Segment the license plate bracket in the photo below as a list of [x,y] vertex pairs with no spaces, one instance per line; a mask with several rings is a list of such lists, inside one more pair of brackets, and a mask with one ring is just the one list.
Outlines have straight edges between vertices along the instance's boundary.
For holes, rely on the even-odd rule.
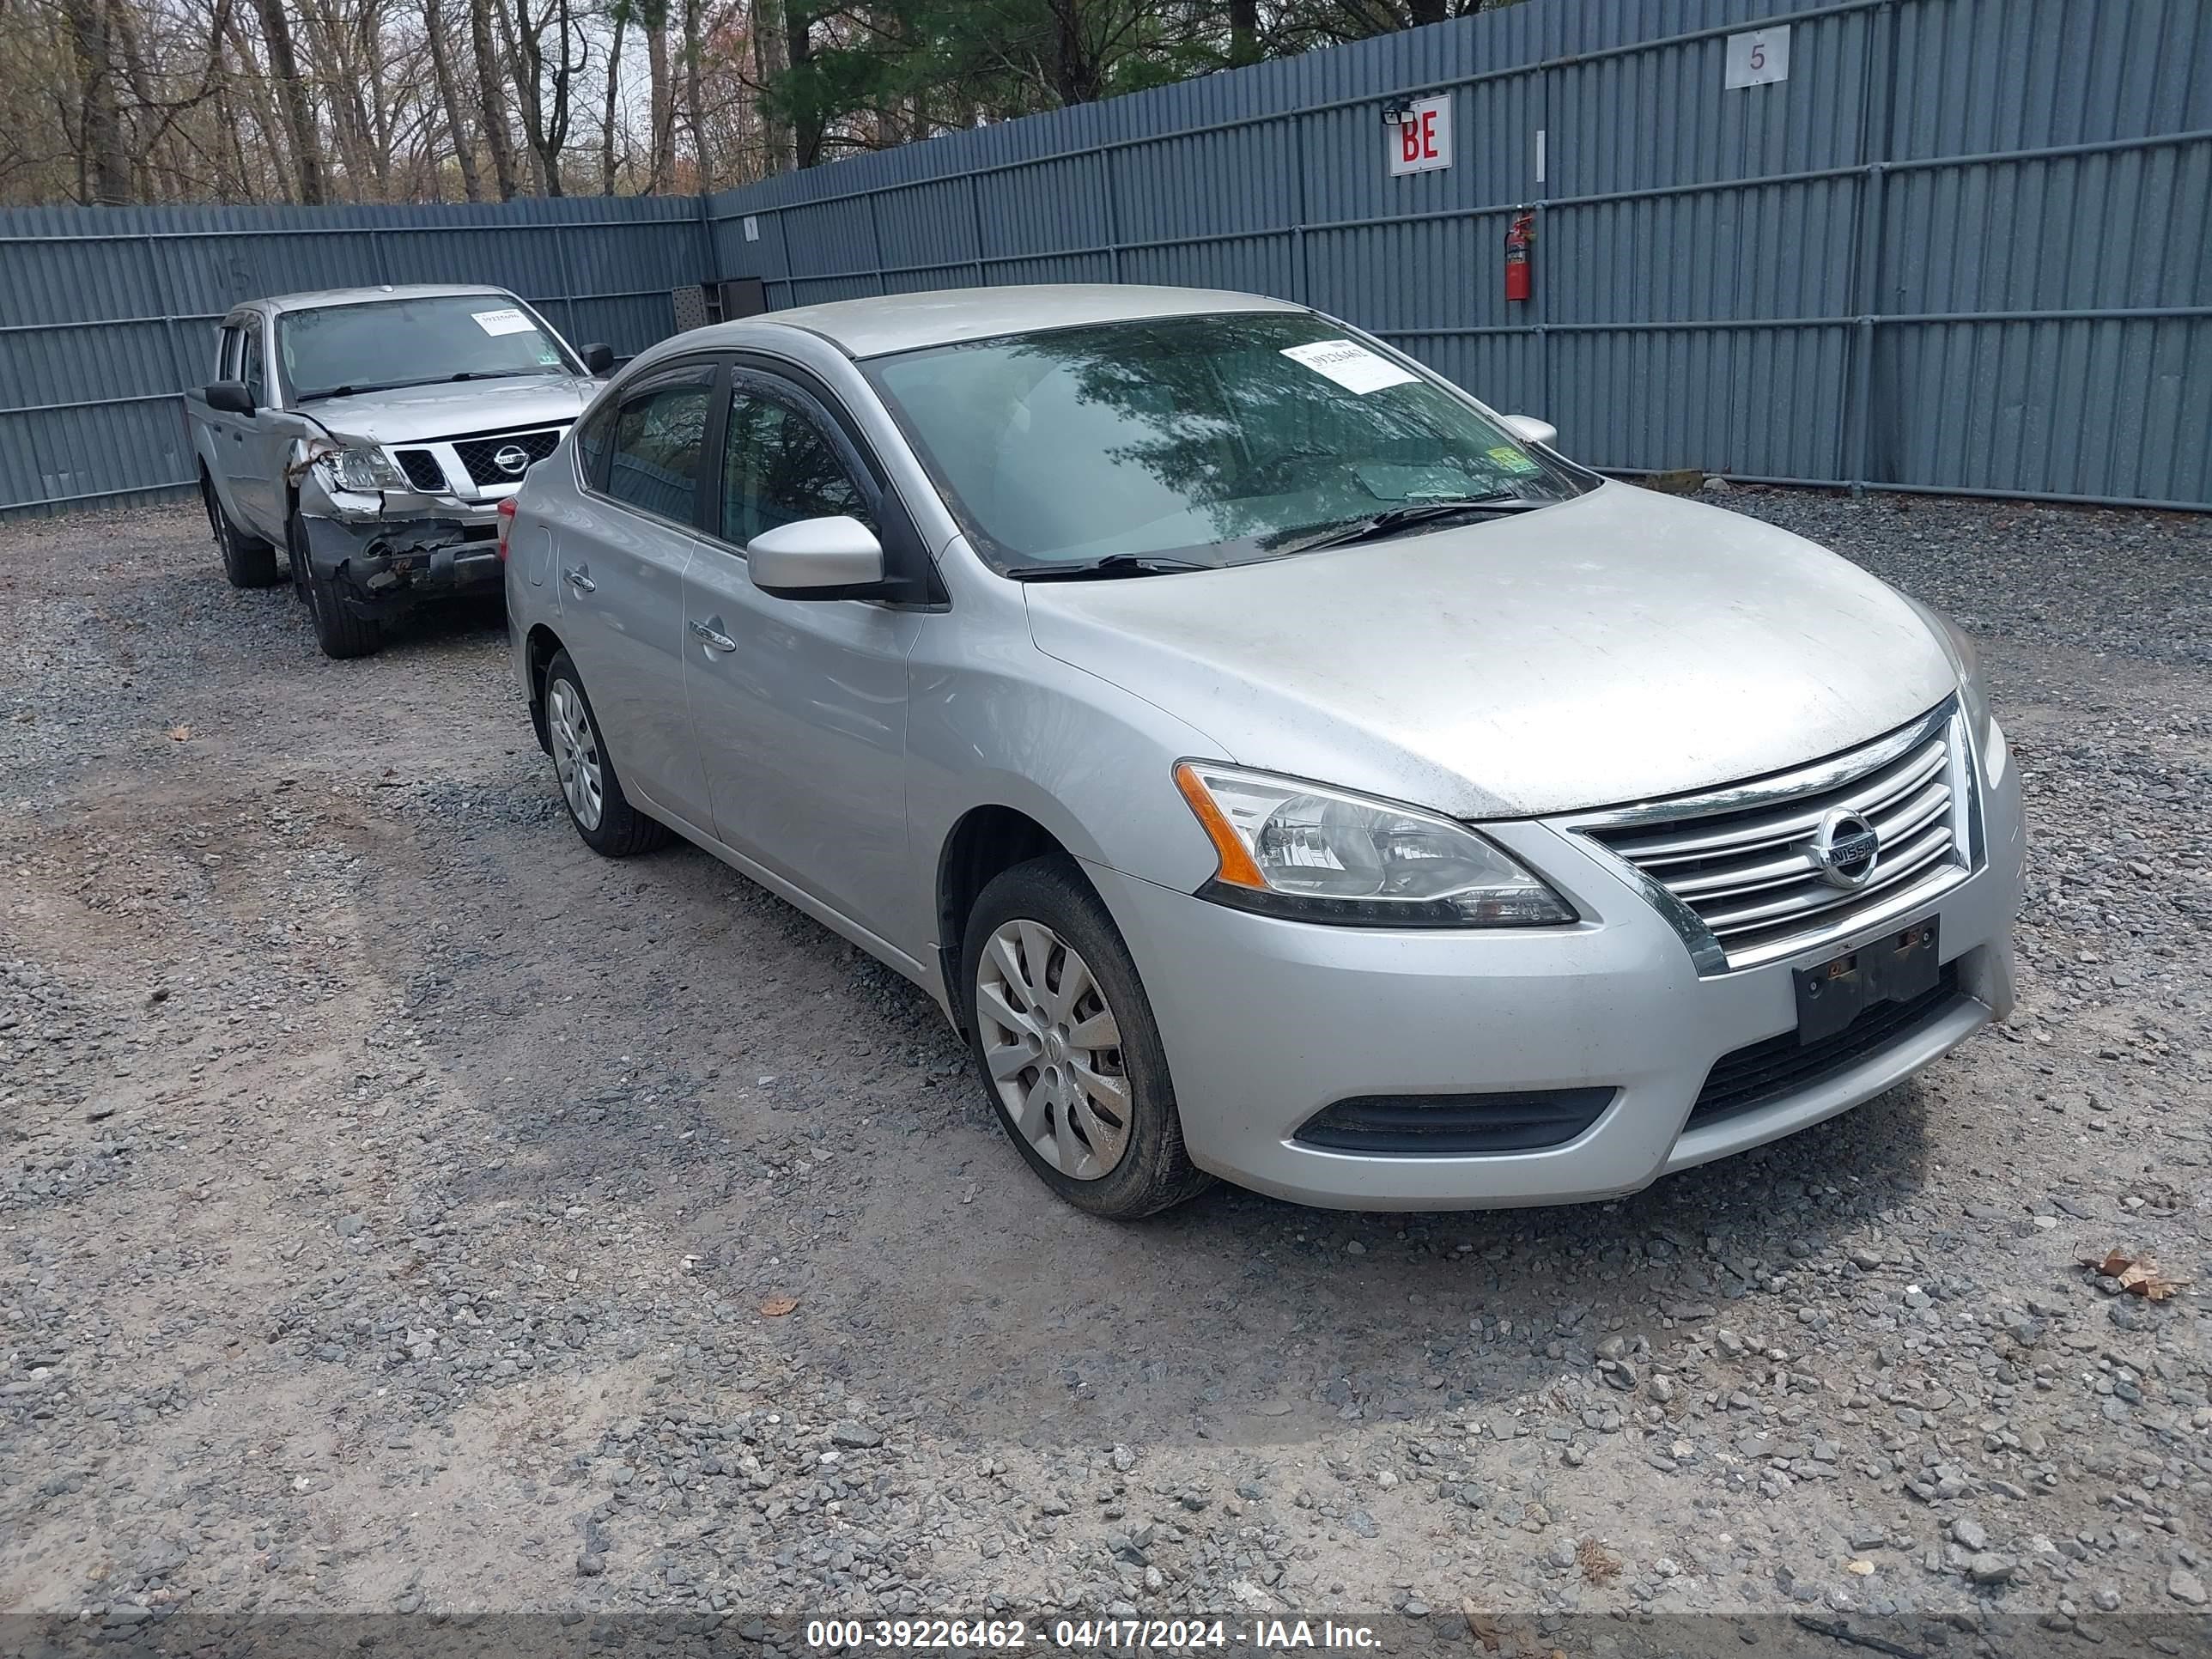
[[1930,917],[1883,936],[1817,966],[1793,972],[1800,1045],[1814,1043],[1836,1035],[1868,1008],[1884,1002],[1908,1000],[1934,988],[1939,975],[1938,919]]

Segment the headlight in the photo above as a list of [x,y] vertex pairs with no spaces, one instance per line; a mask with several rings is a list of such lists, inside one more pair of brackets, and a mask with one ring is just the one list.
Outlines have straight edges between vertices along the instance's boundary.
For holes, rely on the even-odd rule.
[[1988,783],[1994,787],[2002,778],[2008,757],[2004,736],[1994,720],[1986,679],[1972,639],[1947,618],[1930,611],[1942,627],[1961,687],[1961,703]]
[[404,475],[380,450],[369,447],[325,447],[314,456],[314,464],[330,486],[351,492],[373,494],[389,489],[406,489],[411,488]]
[[1929,625],[1943,644],[1960,686],[1961,708],[1966,715],[1973,747],[1978,752],[1986,781],[1993,787],[2001,780],[2008,757],[2003,735],[1994,720],[1986,679],[1972,640],[1949,619],[1930,607],[1908,598],[1907,601]]
[[1262,914],[1339,924],[1382,927],[1510,927],[1565,923],[1577,920],[1574,910],[1546,884],[1482,836],[1451,820],[1397,804],[1231,767],[1185,761],[1175,769],[1178,787],[1214,844],[1219,865],[1200,896]]

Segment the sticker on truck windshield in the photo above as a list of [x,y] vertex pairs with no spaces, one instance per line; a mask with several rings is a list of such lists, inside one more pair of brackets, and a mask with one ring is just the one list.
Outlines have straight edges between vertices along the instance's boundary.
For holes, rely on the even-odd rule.
[[517,308],[505,307],[473,314],[473,319],[488,335],[499,336],[534,331],[535,325]]
[[1489,448],[1486,453],[1489,459],[1504,471],[1516,474],[1531,474],[1541,470],[1537,463],[1524,453],[1510,446],[1501,445]]
[[1281,349],[1283,354],[1358,395],[1417,380],[1414,374],[1349,339],[1334,339]]

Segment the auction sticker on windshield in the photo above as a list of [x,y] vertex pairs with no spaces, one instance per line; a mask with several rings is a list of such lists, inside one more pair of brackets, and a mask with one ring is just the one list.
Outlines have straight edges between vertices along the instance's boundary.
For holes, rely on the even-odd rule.
[[1283,348],[1282,355],[1293,359],[1351,391],[1361,395],[1416,380],[1416,375],[1349,339],[1334,339]]
[[534,331],[535,325],[517,308],[505,307],[472,314],[473,319],[488,335],[499,336]]

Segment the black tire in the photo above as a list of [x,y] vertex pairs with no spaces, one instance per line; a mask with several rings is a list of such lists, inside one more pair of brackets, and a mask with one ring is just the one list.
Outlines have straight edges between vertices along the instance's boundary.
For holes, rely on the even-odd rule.
[[[1136,1220],[1179,1204],[1212,1185],[1212,1178],[1192,1165],[1185,1149],[1173,1085],[1157,1027],[1137,969],[1102,901],[1071,859],[1055,856],[1033,860],[1004,872],[988,884],[970,912],[963,940],[961,993],[976,1073],[1008,1137],[1037,1176],[1067,1202],[1091,1213],[1115,1220]],[[1086,1180],[1063,1171],[1020,1133],[987,1060],[984,1022],[978,1015],[979,977],[988,942],[1001,926],[1024,921],[1042,923],[1086,964],[1118,1032],[1119,1076],[1128,1084],[1127,1142],[1117,1163],[1103,1174]]]
[[[668,843],[673,834],[665,825],[632,807],[623,790],[618,773],[578,672],[567,651],[556,652],[547,669],[544,690],[549,744],[564,806],[578,834],[588,848],[608,858],[625,858],[653,851]],[[588,825],[572,799],[562,769],[564,763],[564,738],[556,720],[556,688],[566,688],[580,708],[582,736],[597,758],[600,789],[598,822]]]
[[204,471],[200,478],[204,505],[230,585],[243,589],[268,587],[279,579],[275,549],[270,542],[247,534],[230,520]]
[[376,653],[383,642],[382,628],[377,622],[357,616],[347,605],[337,584],[309,569],[307,579],[307,600],[318,644],[326,657],[335,659],[357,659]]
[[310,569],[306,529],[298,510],[297,497],[289,500],[286,523],[286,550],[289,580],[294,596],[304,603],[309,599],[308,580]]

